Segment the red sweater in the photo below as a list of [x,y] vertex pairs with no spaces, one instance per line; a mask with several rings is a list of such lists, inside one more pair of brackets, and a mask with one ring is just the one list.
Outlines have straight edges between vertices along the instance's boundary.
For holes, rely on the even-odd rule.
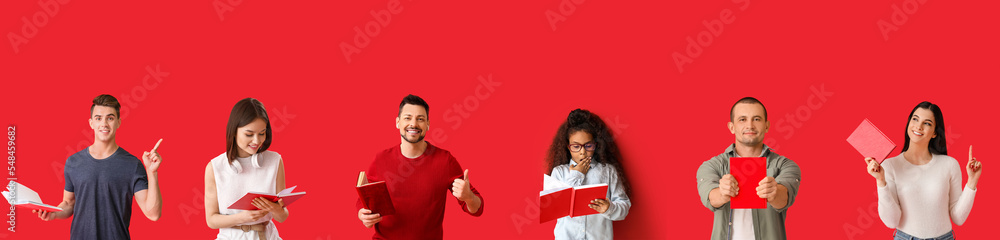
[[[446,150],[438,148],[428,143],[425,152],[420,156],[414,159],[410,159],[403,156],[399,145],[382,151],[376,154],[375,158],[366,174],[370,182],[386,181],[391,199],[396,212],[394,215],[384,216],[381,221],[374,226],[375,232],[373,239],[443,239],[443,222],[446,201],[453,200],[457,202],[461,210],[468,213],[465,202],[460,201],[450,193],[454,179],[462,177],[463,170],[455,158]],[[484,211],[484,203],[476,213],[469,213],[473,216],[480,216]],[[479,198],[484,199],[474,187],[470,186],[473,193]],[[364,208],[359,199],[357,205],[358,209]]]

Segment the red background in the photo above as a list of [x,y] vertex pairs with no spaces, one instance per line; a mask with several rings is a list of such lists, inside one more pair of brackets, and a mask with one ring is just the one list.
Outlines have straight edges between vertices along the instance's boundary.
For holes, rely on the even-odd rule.
[[[0,62],[4,101],[1,121],[17,127],[16,178],[39,192],[46,203],[59,203],[62,191],[62,166],[68,154],[84,148],[94,141],[86,120],[91,98],[104,92],[128,99],[117,142],[132,153],[146,151],[162,137],[160,182],[164,198],[163,217],[150,223],[135,206],[130,230],[134,239],[211,238],[218,232],[205,226],[203,209],[204,165],[224,150],[224,128],[232,105],[243,97],[258,97],[268,108],[275,131],[272,149],[284,155],[288,183],[310,194],[291,207],[289,220],[276,226],[285,239],[360,239],[373,234],[356,219],[354,181],[376,152],[400,143],[393,122],[399,100],[408,93],[420,95],[431,103],[429,141],[451,151],[470,172],[470,179],[487,201],[483,217],[470,217],[449,205],[445,220],[446,238],[472,237],[479,239],[551,239],[554,223],[540,224],[526,210],[540,189],[544,154],[559,123],[574,108],[587,108],[604,117],[615,129],[634,191],[629,217],[614,224],[616,237],[624,239],[702,239],[710,236],[712,213],[700,204],[694,174],[701,162],[719,153],[734,140],[725,127],[731,103],[743,96],[758,96],[768,108],[772,127],[765,142],[803,167],[803,182],[786,224],[790,239],[888,239],[892,233],[877,219],[875,186],[861,158],[844,139],[866,117],[900,145],[905,115],[923,99],[939,104],[945,112],[951,153],[964,167],[968,145],[974,144],[986,169],[972,214],[964,226],[954,227],[958,238],[981,239],[988,237],[989,216],[997,215],[996,162],[986,154],[998,143],[988,130],[1000,116],[986,100],[996,90],[997,72],[996,2],[927,1],[915,10],[903,1],[756,1],[744,2],[716,1],[592,1],[464,2],[402,1],[400,10],[348,64],[339,44],[354,44],[355,29],[375,20],[369,12],[387,9],[387,0],[285,3],[240,1],[220,17],[211,1],[156,2],[128,1],[102,2],[70,1],[50,17],[26,43],[8,46],[10,34],[24,35],[22,17],[31,18],[44,9],[35,1],[5,1],[0,9]],[[67,239],[70,220],[42,222],[26,210],[18,209],[15,233],[0,230],[0,239]],[[728,10],[734,19],[680,72],[672,54],[685,54],[689,38],[708,31],[702,21],[715,21]],[[880,19],[892,22],[893,5],[910,7],[904,24],[884,38],[877,24]],[[560,12],[567,13],[554,31],[546,19],[546,11]],[[481,75],[498,83],[492,90],[481,87]],[[159,65],[161,81],[143,79]],[[821,100],[811,88],[833,94]]]

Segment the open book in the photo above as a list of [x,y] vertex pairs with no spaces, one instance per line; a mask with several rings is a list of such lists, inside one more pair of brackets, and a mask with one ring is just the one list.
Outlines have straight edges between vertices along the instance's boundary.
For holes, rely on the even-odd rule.
[[730,203],[731,209],[760,209],[767,208],[767,204],[766,199],[761,198],[757,195],[756,188],[761,180],[767,177],[766,168],[766,157],[733,157],[729,159],[730,173],[737,180],[739,191],[736,197],[732,197]]
[[228,209],[247,210],[260,210],[252,204],[252,200],[261,197],[273,202],[277,202],[279,199],[283,199],[284,206],[288,206],[302,197],[307,193],[303,192],[291,193],[298,186],[292,186],[294,187],[287,188],[276,194],[257,192],[248,192],[243,197],[227,207]]
[[542,223],[567,216],[573,217],[597,214],[598,212],[588,206],[592,200],[599,199],[607,199],[608,184],[596,184],[573,187],[554,178],[546,174],[543,175],[544,182],[543,191],[539,192],[540,212],[539,221]]
[[42,203],[38,194],[33,190],[14,181],[10,181],[7,187],[7,191],[3,191],[2,194],[10,204],[35,210],[44,210],[50,212],[58,212],[64,210],[58,207],[49,205]]
[[848,142],[860,153],[865,157],[871,157],[881,164],[896,146],[887,136],[876,127],[866,118],[861,123],[847,139]]
[[394,215],[395,210],[385,181],[381,181],[372,183],[368,183],[367,178],[364,171],[361,171],[359,175],[358,182],[356,188],[359,197],[365,209],[371,210],[373,214],[379,214],[381,216]]

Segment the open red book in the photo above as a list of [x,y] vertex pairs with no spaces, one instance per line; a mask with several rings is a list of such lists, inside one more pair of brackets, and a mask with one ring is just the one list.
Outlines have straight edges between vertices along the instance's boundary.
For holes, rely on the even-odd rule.
[[548,175],[544,175],[545,187],[546,190],[540,191],[539,199],[540,204],[539,219],[541,223],[567,216],[573,217],[597,214],[598,212],[588,206],[593,199],[607,199],[608,184],[597,184],[575,187],[571,187],[567,184],[555,179]]
[[285,207],[293,203],[302,197],[307,193],[303,192],[291,193],[298,186],[293,186],[293,187],[285,189],[277,194],[264,193],[258,192],[248,192],[241,198],[229,206],[228,209],[247,210],[260,210],[252,204],[252,200],[262,196],[272,202],[276,202],[281,198],[283,201]]
[[362,171],[359,176],[358,184],[356,187],[358,194],[364,208],[372,211],[372,214],[380,214],[380,216],[386,216],[395,214],[395,210],[385,181],[381,181],[372,183],[368,183],[364,171]]
[[871,157],[881,164],[888,156],[896,146],[888,137],[871,123],[868,119],[865,119],[846,140],[860,153],[865,157]]
[[33,190],[14,181],[10,181],[7,187],[7,191],[3,191],[2,194],[11,205],[36,210],[44,210],[50,212],[59,212],[64,210],[58,207],[42,203],[38,194]]
[[735,209],[759,209],[766,208],[766,199],[759,197],[756,192],[756,188],[762,180],[766,177],[766,157],[734,157],[729,159],[730,174],[734,176],[738,184],[739,191],[736,197],[731,198],[730,203],[730,208]]

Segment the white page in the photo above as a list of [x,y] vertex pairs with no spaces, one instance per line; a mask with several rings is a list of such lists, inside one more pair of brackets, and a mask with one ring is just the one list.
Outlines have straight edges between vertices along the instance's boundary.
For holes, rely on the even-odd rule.
[[[14,204],[26,203],[31,202],[40,203],[42,202],[39,195],[33,190],[14,181],[10,181],[7,187],[7,191],[1,192],[10,204]],[[13,196],[10,191],[14,190],[13,191]],[[16,198],[16,203],[15,203],[14,198]]]
[[547,174],[543,174],[543,191],[540,191],[540,196],[566,189],[571,186],[556,179]]

